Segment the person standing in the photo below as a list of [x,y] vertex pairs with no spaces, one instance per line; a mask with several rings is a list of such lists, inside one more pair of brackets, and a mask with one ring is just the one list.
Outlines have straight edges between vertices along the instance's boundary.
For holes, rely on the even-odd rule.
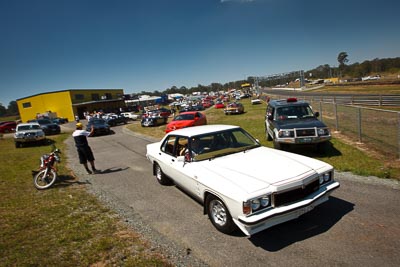
[[[90,132],[82,129],[83,127],[82,123],[78,122],[76,125],[76,129],[72,134],[72,135],[74,139],[78,154],[80,163],[83,164],[88,174],[96,173],[100,173],[99,172],[95,167],[95,165],[94,161],[95,161],[93,153],[90,146],[89,145],[87,139],[87,137],[93,135],[94,131],[94,127],[93,124]],[[92,171],[89,169],[88,162],[90,163]]]

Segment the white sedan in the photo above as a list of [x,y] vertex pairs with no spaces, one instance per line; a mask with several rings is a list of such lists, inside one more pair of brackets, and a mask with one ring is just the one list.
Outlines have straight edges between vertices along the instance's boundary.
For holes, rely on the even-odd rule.
[[330,193],[339,187],[339,183],[334,180],[334,171],[332,166],[321,161],[307,157],[261,146],[258,141],[240,127],[227,125],[207,125],[181,129],[169,133],[159,142],[147,145],[147,158],[152,162],[154,174],[160,184],[164,185],[174,183],[184,190],[204,205],[204,211],[208,216],[212,223],[219,231],[229,234],[238,228],[248,236],[278,224],[294,219],[311,210],[318,205],[328,200]]

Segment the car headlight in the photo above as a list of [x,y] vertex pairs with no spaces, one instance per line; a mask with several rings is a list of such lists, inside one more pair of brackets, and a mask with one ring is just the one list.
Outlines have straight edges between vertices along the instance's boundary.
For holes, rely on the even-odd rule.
[[258,210],[260,207],[261,206],[260,201],[259,199],[255,199],[251,201],[251,207],[253,211],[256,210]]
[[264,196],[266,197],[262,197],[260,200],[260,203],[262,207],[266,207],[269,206],[270,202],[269,198],[268,196]]
[[271,206],[270,196],[269,195],[265,195],[246,201],[247,202],[243,202],[243,212],[245,215],[249,215],[255,212],[262,210]]
[[321,136],[325,135],[329,135],[329,130],[325,128],[319,128],[317,131],[318,135]]
[[331,173],[329,172],[325,173],[324,173],[319,176],[319,183],[320,185],[324,183],[329,182],[331,179]]
[[282,130],[280,131],[279,132],[279,137],[291,137],[292,135],[292,131],[288,130]]

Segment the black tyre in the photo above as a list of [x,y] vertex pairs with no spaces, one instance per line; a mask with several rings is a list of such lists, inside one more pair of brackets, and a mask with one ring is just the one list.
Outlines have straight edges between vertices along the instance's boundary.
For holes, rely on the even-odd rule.
[[282,145],[278,142],[275,140],[274,139],[273,144],[275,149],[282,149]]
[[19,142],[15,142],[15,147],[18,148],[22,147],[22,144]]
[[46,189],[53,185],[55,183],[57,176],[57,172],[56,174],[55,170],[52,169],[48,171],[46,176],[45,177],[46,170],[39,171],[34,177],[34,184],[37,189],[40,190]]
[[165,175],[161,169],[161,168],[156,162],[154,165],[154,173],[158,182],[162,185],[168,185],[172,183],[172,181]]
[[265,127],[265,132],[267,141],[272,141],[273,140],[269,133],[268,132],[267,127]]
[[227,209],[225,205],[220,199],[213,195],[209,195],[206,200],[206,204],[207,212],[208,216],[215,228],[221,232],[226,234],[230,234],[236,230],[237,228],[233,221],[228,209]]

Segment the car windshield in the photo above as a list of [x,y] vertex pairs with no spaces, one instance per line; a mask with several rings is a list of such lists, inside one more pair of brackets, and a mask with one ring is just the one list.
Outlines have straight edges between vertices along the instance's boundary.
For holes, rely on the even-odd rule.
[[95,119],[90,121],[92,122],[90,123],[98,125],[105,124],[105,121],[101,119]]
[[191,120],[194,120],[194,114],[181,114],[177,116],[174,119],[174,121]]
[[40,124],[51,124],[52,122],[50,120],[46,119],[40,119],[36,121]]
[[241,128],[236,129],[228,130],[220,132],[216,132],[212,133],[191,138],[190,141],[190,150],[194,161],[198,161],[208,159],[212,159],[217,157],[224,156],[230,154],[241,152],[260,146],[260,144],[249,134]]
[[34,130],[41,129],[39,125],[21,125],[18,127],[18,131]]
[[310,117],[314,117],[314,115],[310,107],[308,106],[289,106],[285,107],[281,107],[277,109],[277,120],[298,119]]

